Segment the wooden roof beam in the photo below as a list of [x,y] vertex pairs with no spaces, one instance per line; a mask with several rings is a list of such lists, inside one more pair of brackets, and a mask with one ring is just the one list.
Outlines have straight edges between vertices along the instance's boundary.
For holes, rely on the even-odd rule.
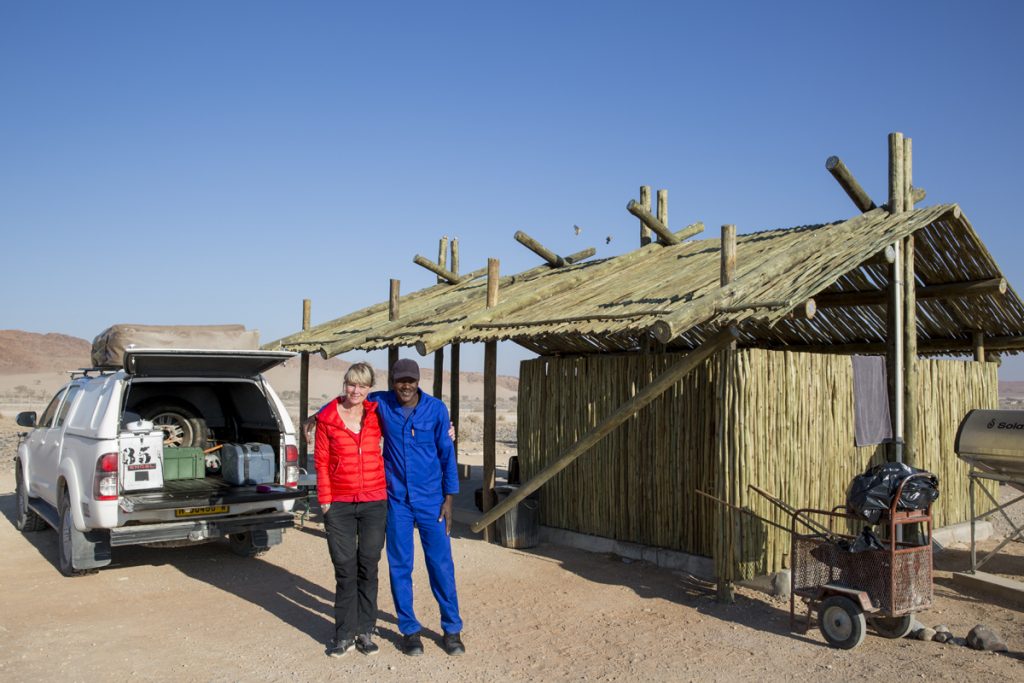
[[716,313],[740,313],[761,308],[776,310],[782,308],[791,308],[785,318],[792,320],[805,319],[809,320],[814,318],[817,308],[815,299],[811,298],[794,306],[791,302],[783,301],[768,301],[748,303],[720,307],[716,307]]
[[414,257],[413,262],[429,270],[449,284],[457,284],[462,281],[462,278],[456,274],[418,254]]
[[877,206],[838,156],[829,156],[825,163],[826,170],[833,176],[855,205],[863,213],[875,209]]
[[673,233],[664,223],[654,216],[639,203],[631,199],[627,205],[627,210],[642,221],[649,229],[658,235],[660,244],[667,245],[678,244],[686,239],[703,231],[704,227],[702,223],[696,223],[677,233]]
[[536,240],[522,231],[517,231],[514,236],[515,240],[532,251],[546,261],[550,266],[555,268],[567,265],[571,262],[546,248]]
[[[884,342],[857,342],[853,343],[829,344],[768,344],[767,348],[775,350],[785,350],[797,352],[817,352],[847,354],[883,354],[887,348]],[[955,338],[918,340],[918,352],[927,354],[938,353],[951,353],[974,354],[976,345],[973,333],[970,338]],[[1024,351],[1024,336],[1002,336],[998,337],[984,337],[984,351]],[[749,346],[759,346],[755,343]]]
[[[1007,290],[1007,281],[1002,277],[983,280],[962,282],[918,287],[916,293],[916,299],[959,298],[992,294],[1004,294]],[[828,308],[881,305],[886,303],[888,292],[884,290],[827,293],[818,294],[815,298],[818,308]]]

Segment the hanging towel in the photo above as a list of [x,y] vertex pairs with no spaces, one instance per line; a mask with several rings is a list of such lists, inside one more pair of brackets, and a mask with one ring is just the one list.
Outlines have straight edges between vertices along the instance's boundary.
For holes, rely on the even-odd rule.
[[879,444],[892,437],[892,427],[888,402],[886,363],[884,356],[867,356],[853,355],[852,359],[855,418],[855,445],[859,447]]

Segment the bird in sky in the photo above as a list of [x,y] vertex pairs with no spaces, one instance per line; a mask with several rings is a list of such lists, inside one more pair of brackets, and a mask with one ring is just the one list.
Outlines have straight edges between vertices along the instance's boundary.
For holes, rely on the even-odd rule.
[[576,236],[580,235],[583,229],[579,226],[574,224],[573,229],[574,227],[574,232]]

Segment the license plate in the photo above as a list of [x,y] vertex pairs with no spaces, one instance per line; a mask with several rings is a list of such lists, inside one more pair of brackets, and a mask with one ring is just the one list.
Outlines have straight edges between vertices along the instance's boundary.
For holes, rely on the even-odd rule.
[[175,510],[175,517],[188,517],[229,513],[229,506],[206,506],[204,507],[182,508]]

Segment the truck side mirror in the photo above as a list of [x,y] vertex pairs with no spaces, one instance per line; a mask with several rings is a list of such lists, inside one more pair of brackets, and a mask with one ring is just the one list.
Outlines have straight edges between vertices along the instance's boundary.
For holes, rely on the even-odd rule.
[[20,426],[31,428],[36,428],[37,413],[34,411],[19,412],[16,417],[16,423]]

